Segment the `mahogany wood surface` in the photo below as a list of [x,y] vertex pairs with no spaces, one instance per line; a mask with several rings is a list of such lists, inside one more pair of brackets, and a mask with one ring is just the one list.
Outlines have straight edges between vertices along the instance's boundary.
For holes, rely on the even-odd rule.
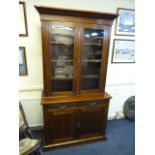
[[[79,119],[80,123],[79,132],[79,136],[81,139],[94,136],[104,135],[106,133],[103,133],[105,125],[104,127],[104,124],[103,119],[105,116],[105,112],[104,112],[106,104],[102,104],[104,105],[95,106],[91,105],[93,106],[88,105],[90,106],[81,106],[80,109],[80,115],[79,113],[80,117]],[[91,103],[93,103],[92,101]]]
[[44,21],[42,20],[47,21],[58,21],[69,22],[73,22],[78,24],[79,22],[82,23],[94,24],[94,23],[99,25],[103,25],[112,26],[113,22],[113,20],[102,19],[88,18],[77,17],[75,18],[76,17],[62,15],[62,16],[55,15],[41,14],[40,17],[41,20]]
[[61,15],[61,16],[64,15],[69,16],[82,17],[87,18],[85,17],[93,18],[98,19],[96,18],[103,19],[108,19],[112,20],[116,18],[119,15],[110,13],[99,12],[93,11],[77,10],[69,9],[49,7],[35,6],[37,10],[38,10],[40,14]]
[[41,103],[43,104],[41,105],[49,105],[56,104],[67,103],[78,102],[85,101],[100,100],[107,100],[111,99],[111,96],[105,92],[104,95],[102,92],[101,94],[97,93],[88,94],[75,96],[65,97],[42,97]]
[[63,104],[58,104],[47,106],[49,105],[44,105],[44,116],[45,122],[44,126],[46,133],[45,131],[44,138],[44,148],[49,148],[47,147],[54,148],[52,147],[71,145],[71,144],[84,142],[92,140],[102,139],[105,137],[106,127],[107,117],[109,104],[109,100],[102,100],[98,101],[94,101],[74,103],[72,101],[72,104],[67,103]]
[[47,125],[46,123],[47,129],[45,133],[45,144],[49,144],[54,143],[64,142],[72,140],[75,140],[76,136],[76,128],[77,122],[76,124],[77,116],[77,112],[76,107],[70,107],[64,108],[63,105],[61,110],[61,106],[59,109],[52,109],[48,108],[45,110],[47,117],[48,121]]
[[[41,27],[42,31],[43,63],[44,89],[42,96],[41,103],[43,107],[44,131],[44,149],[56,148],[58,147],[95,141],[98,140],[105,139],[107,119],[108,113],[109,103],[111,96],[105,92],[105,86],[107,69],[109,50],[110,37],[111,33],[111,28],[113,21],[117,16],[117,14],[113,14],[100,12],[86,11],[44,7],[36,6],[36,8],[40,14],[42,26]],[[74,27],[74,40],[73,44],[74,48],[73,65],[74,70],[73,75],[73,85],[71,91],[53,91],[52,78],[54,77],[52,69],[51,61],[53,60],[52,53],[54,53],[54,49],[51,48],[52,44],[51,43],[51,26],[56,26],[61,26]],[[101,41],[103,45],[101,52],[101,66],[99,72],[99,87],[97,88],[86,90],[82,90],[82,87],[85,83],[81,81],[82,73],[82,68],[84,36],[84,28],[93,29],[100,29],[104,32],[104,36]],[[57,83],[65,86],[65,81],[64,81]],[[95,61],[90,59],[88,60]]]
[[79,145],[85,143],[90,143],[95,142],[101,140],[106,140],[107,139],[105,135],[101,135],[103,136],[99,135],[101,136],[91,137],[83,139],[72,140],[67,142],[63,142],[59,143],[46,145],[44,144],[43,148],[45,151],[58,148],[63,147],[71,146],[72,145],[76,145],[74,144]]
[[[100,92],[98,93],[104,92],[105,87],[106,75],[107,65],[108,61],[109,47],[111,28],[111,23],[114,21],[109,18],[104,17],[103,21],[99,15],[100,18],[81,18],[80,14],[78,17],[66,16],[66,10],[62,16],[53,16],[57,13],[52,13],[52,14],[48,16],[46,20],[42,18],[42,36],[43,50],[43,54],[44,86],[44,95],[47,96],[69,96],[88,93],[95,92]],[[74,27],[75,31],[74,38],[74,67],[73,86],[72,91],[60,92],[52,92],[52,69],[51,64],[52,54],[51,43],[50,45],[51,40],[50,27],[53,25],[58,25],[69,26]],[[83,85],[81,82],[82,66],[81,62],[82,58],[83,46],[83,36],[84,38],[83,32],[84,28],[98,29],[102,29],[104,31],[104,35],[102,53],[102,58],[100,72],[99,88],[96,90],[85,90],[81,91],[81,86]],[[110,21],[110,25],[106,25],[108,21],[109,23]],[[70,15],[72,15],[72,11],[70,11]],[[55,9],[54,8],[54,12],[57,10]],[[51,19],[47,20],[49,17]],[[101,14],[104,16],[104,13]],[[61,82],[62,86],[63,82]],[[78,13],[82,14],[81,12]],[[110,14],[107,15],[110,16]],[[100,20],[100,22],[97,21]],[[76,19],[79,18],[78,20]]]

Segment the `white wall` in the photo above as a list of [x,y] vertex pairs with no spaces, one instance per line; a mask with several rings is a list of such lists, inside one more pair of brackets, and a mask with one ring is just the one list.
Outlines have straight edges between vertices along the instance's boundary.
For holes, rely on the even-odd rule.
[[[43,77],[42,58],[42,54],[41,31],[41,26],[39,14],[35,8],[34,9],[34,5],[46,6],[57,7],[86,10],[100,11],[103,12],[116,13],[117,8],[134,8],[134,0],[84,0],[86,1],[80,0],[60,0],[25,0],[26,4],[26,8],[28,24],[28,31],[29,37],[19,37],[19,46],[25,46],[26,48],[27,63],[28,69],[28,76],[20,76],[19,80],[19,84],[20,88],[19,91],[20,99],[22,103],[30,126],[43,125],[42,114],[42,108],[40,104],[41,93],[43,86]],[[109,57],[108,71],[107,76],[106,90],[113,98],[110,103],[109,117],[114,117],[117,112],[122,110],[122,106],[124,102],[129,96],[134,95],[134,68],[135,64],[111,64],[112,47],[114,38],[121,38],[114,36],[115,21],[114,23],[112,33],[110,48]],[[123,38],[130,38],[128,37],[120,37]]]

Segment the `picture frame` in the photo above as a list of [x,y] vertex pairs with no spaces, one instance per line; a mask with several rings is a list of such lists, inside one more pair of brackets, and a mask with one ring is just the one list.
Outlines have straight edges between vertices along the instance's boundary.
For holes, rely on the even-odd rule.
[[22,46],[22,48],[20,45],[19,50],[19,75],[22,76],[24,75],[28,75],[27,66],[26,56],[26,52],[25,47]]
[[114,63],[135,63],[135,41],[133,40],[118,39],[114,39],[113,46],[113,50],[111,62]]
[[117,9],[118,17],[116,22],[115,35],[119,35],[134,36],[135,34],[135,11],[136,10],[132,9],[119,8]]
[[19,5],[19,36],[23,37],[27,37],[28,35],[27,19],[26,10],[26,6],[25,2],[21,2],[20,0]]

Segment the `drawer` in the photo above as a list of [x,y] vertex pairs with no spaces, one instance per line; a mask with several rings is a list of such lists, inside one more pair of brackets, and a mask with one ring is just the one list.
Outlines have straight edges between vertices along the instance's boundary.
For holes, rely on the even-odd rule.
[[49,110],[49,109],[53,110],[51,109],[56,110],[61,110],[73,108],[77,108],[77,104],[75,103],[69,103],[71,104],[67,103],[62,103],[64,104],[56,104],[48,105],[44,106],[44,108]]
[[102,101],[94,101],[82,102],[78,103],[78,106],[92,106],[90,107],[99,106],[103,106],[107,103],[109,102],[105,100],[100,100]]

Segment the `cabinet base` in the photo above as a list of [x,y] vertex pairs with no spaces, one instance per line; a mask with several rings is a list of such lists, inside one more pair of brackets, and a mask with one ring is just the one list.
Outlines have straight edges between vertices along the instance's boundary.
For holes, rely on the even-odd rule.
[[82,139],[76,140],[65,142],[55,144],[45,145],[43,146],[43,150],[46,151],[53,149],[55,149],[59,147],[64,147],[68,146],[81,144],[84,143],[89,143],[101,140],[106,140],[107,139],[106,136],[95,136],[97,137],[93,137]]

